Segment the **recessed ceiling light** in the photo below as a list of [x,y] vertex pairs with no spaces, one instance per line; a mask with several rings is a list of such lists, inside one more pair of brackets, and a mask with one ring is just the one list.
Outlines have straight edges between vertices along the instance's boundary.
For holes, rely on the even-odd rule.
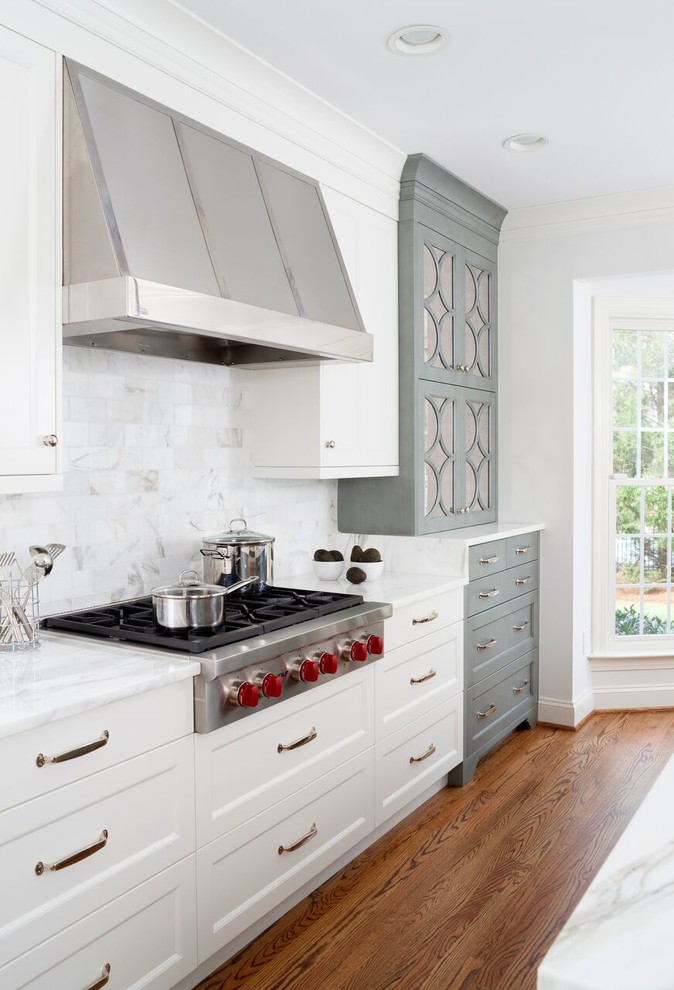
[[440,28],[430,25],[411,25],[397,30],[389,38],[387,44],[392,52],[412,55],[421,55],[430,54],[437,51],[446,45],[447,41],[446,35]]
[[527,152],[541,149],[549,144],[549,139],[541,135],[533,133],[524,133],[509,137],[503,143],[503,147],[508,150],[519,152]]

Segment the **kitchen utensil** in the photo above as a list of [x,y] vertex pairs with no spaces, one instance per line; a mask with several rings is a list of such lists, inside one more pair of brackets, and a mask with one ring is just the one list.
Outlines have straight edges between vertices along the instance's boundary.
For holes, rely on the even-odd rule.
[[227,587],[238,581],[253,576],[258,576],[258,588],[263,589],[273,581],[273,544],[276,538],[248,530],[245,518],[236,518],[230,521],[230,529],[204,538],[202,548],[204,581]]
[[152,589],[152,602],[155,621],[164,629],[172,631],[212,631],[223,625],[225,614],[225,598],[231,592],[248,585],[258,582],[258,576],[255,575],[226,587],[201,582],[196,571],[189,569],[181,572],[177,583]]
[[54,561],[66,548],[64,544],[56,543],[50,543],[46,545],[46,549],[51,556]]
[[29,551],[33,562],[26,569],[23,573],[23,577],[31,583],[35,583],[50,573],[53,567],[53,558],[47,548],[39,545],[31,545]]

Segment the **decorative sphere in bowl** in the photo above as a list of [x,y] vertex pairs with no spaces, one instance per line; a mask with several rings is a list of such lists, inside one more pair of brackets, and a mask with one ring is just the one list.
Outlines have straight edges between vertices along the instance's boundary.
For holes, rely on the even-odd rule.
[[312,563],[314,571],[319,580],[328,581],[335,581],[339,579],[346,563],[342,560],[336,560],[327,561],[313,560]]
[[366,574],[366,580],[370,581],[374,581],[381,577],[384,567],[384,562],[382,561],[368,562],[360,560],[356,566],[362,569]]

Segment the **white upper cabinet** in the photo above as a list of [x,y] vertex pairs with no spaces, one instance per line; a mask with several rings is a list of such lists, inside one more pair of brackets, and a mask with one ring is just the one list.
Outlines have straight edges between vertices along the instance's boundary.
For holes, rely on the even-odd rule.
[[374,336],[374,362],[366,364],[325,364],[315,367],[258,371],[251,377],[252,407],[252,458],[255,476],[274,478],[314,478],[321,479],[395,475],[398,471],[398,339],[397,222],[334,189],[322,188],[324,199],[366,330]]
[[0,157],[0,360],[2,371],[0,390],[0,494],[54,490],[60,487],[59,471],[58,372],[60,361],[60,226],[57,210],[61,170],[57,151],[59,147],[60,111],[57,96],[60,65],[54,52],[0,26],[0,90],[3,94],[3,153]]

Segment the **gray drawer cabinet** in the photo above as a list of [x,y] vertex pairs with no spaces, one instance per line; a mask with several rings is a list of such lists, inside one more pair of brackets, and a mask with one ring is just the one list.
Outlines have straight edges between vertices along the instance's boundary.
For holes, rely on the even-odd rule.
[[469,582],[465,590],[464,680],[464,760],[449,775],[449,784],[461,786],[471,780],[479,760],[518,726],[529,726],[537,722],[538,705],[538,532],[495,541],[469,547]]
[[409,157],[402,173],[399,230],[399,384],[400,468],[398,477],[341,479],[338,488],[338,527],[341,532],[401,535],[425,535],[490,523],[496,520],[497,314],[497,245],[505,210],[421,154]]

